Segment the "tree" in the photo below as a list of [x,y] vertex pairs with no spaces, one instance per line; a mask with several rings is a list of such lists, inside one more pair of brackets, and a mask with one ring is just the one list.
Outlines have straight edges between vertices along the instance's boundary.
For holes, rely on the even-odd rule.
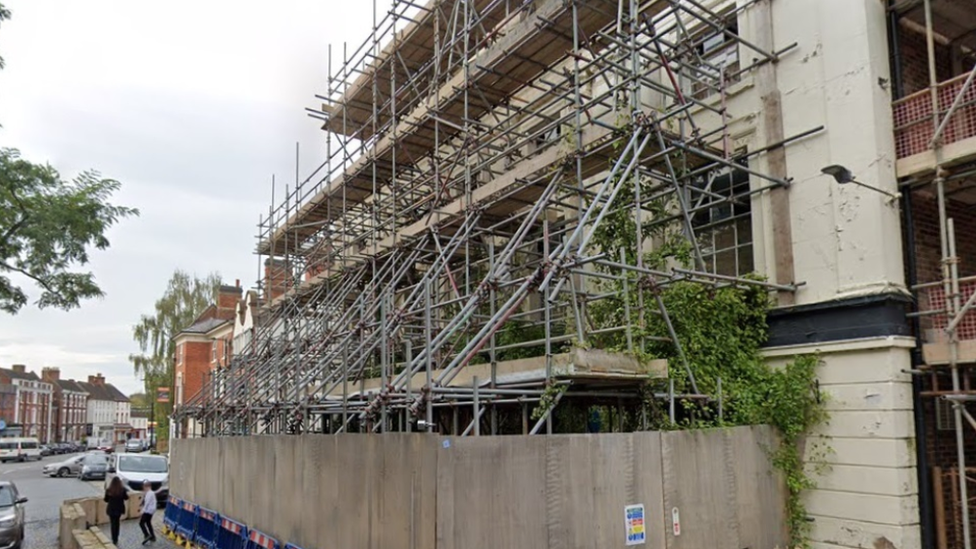
[[134,393],[129,396],[131,407],[133,410],[138,409],[145,409],[149,407],[149,400],[147,394],[142,392],[138,393]]
[[[70,182],[63,180],[57,170],[46,164],[35,164],[21,158],[17,149],[2,148],[0,152],[0,310],[15,315],[28,301],[27,293],[10,275],[35,282],[41,292],[36,304],[40,308],[53,307],[68,310],[78,307],[82,300],[105,295],[90,272],[81,272],[74,270],[89,263],[89,251],[93,249],[106,250],[110,244],[104,233],[124,217],[139,215],[138,210],[111,204],[108,199],[121,187],[118,181],[103,178],[95,171],[86,171]],[[0,3],[0,22],[10,18],[10,12]],[[4,61],[0,57],[0,70]]]
[[[0,3],[0,23],[5,20],[9,20],[11,16],[11,12],[7,9],[6,9],[2,3]],[[4,61],[2,57],[0,57],[0,69],[4,69]]]
[[90,272],[81,272],[73,270],[88,263],[90,248],[105,250],[111,245],[104,233],[123,218],[139,214],[137,209],[110,204],[109,199],[121,186],[117,181],[102,178],[95,172],[85,172],[71,182],[64,181],[56,170],[48,165],[38,165],[22,159],[15,149],[0,149],[0,309],[14,315],[28,302],[27,292],[8,276],[15,273],[34,281],[41,291],[36,304],[39,308],[52,307],[68,310],[78,307],[81,300],[105,295]]
[[[153,315],[142,315],[138,323],[132,327],[133,338],[140,348],[140,353],[128,356],[137,376],[143,376],[146,392],[152,398],[158,387],[171,387],[173,383],[175,363],[175,345],[172,339],[201,315],[214,300],[221,282],[219,274],[212,273],[201,279],[180,270],[175,270],[162,297],[156,301]],[[156,418],[159,425],[157,435],[166,434],[165,423],[166,412],[157,408]]]

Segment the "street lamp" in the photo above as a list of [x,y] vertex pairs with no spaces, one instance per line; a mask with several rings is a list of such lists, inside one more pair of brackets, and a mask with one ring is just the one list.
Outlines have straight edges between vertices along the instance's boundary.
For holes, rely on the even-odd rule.
[[844,166],[840,165],[830,165],[821,169],[822,173],[833,177],[838,184],[854,183],[854,184],[882,194],[888,197],[887,205],[891,205],[901,197],[900,193],[892,193],[876,187],[858,181],[850,170]]

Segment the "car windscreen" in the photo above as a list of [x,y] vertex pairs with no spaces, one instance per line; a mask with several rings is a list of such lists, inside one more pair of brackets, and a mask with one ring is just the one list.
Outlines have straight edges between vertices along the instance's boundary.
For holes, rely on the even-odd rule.
[[84,458],[84,464],[90,466],[95,465],[99,465],[106,466],[106,458],[101,456],[91,455]]
[[118,471],[141,473],[167,473],[167,463],[165,457],[141,456],[119,456]]
[[12,489],[8,486],[0,486],[0,507],[9,507],[15,505],[15,497]]

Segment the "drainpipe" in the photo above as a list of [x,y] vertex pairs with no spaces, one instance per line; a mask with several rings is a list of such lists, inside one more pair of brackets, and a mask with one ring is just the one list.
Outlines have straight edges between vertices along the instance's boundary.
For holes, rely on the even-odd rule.
[[[913,416],[916,439],[916,471],[918,491],[921,545],[923,549],[931,549],[935,547],[934,535],[935,527],[933,495],[931,485],[928,450],[928,434],[924,414],[922,393],[922,379],[916,375],[912,375],[912,388]],[[902,192],[901,209],[903,217],[904,235],[903,244],[906,263],[907,279],[909,289],[917,284],[917,264],[913,210],[913,189],[909,187]],[[895,0],[888,0],[888,32],[893,99],[898,99],[904,96],[904,86],[902,68],[902,61],[899,43],[900,30],[899,23],[900,16],[894,8]],[[912,329],[916,339],[916,345],[911,352],[912,369],[916,369],[924,363],[921,350],[922,336],[920,318],[915,316],[911,318]]]
[[[912,375],[913,416],[916,438],[916,458],[921,540],[923,549],[935,548],[933,536],[935,526],[933,497],[931,485],[929,459],[927,450],[928,434],[924,415],[922,391],[922,379],[917,375]],[[915,250],[914,225],[912,209],[912,190],[909,186],[902,193],[902,207],[906,237],[905,252],[908,275],[908,283],[910,287],[917,284],[917,262]],[[924,364],[921,350],[922,338],[920,318],[915,316],[911,319],[913,331],[916,337],[916,345],[911,352],[912,366],[913,370]]]

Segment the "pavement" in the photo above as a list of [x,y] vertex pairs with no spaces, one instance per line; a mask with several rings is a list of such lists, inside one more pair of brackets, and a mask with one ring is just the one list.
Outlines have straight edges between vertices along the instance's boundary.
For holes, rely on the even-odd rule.
[[[99,496],[104,493],[103,481],[81,481],[76,478],[55,478],[47,477],[42,474],[42,468],[46,463],[66,459],[71,456],[48,456],[37,462],[0,464],[0,480],[13,482],[17,487],[22,497],[29,498],[25,507],[26,523],[25,541],[22,549],[54,549],[58,547],[59,511],[61,503],[67,499]],[[133,549],[140,548],[143,537],[136,519],[122,522],[118,549]],[[154,523],[158,542],[147,546],[156,549],[177,549],[176,545],[162,535],[162,509],[155,514]],[[105,525],[103,529],[110,536],[109,526]]]

